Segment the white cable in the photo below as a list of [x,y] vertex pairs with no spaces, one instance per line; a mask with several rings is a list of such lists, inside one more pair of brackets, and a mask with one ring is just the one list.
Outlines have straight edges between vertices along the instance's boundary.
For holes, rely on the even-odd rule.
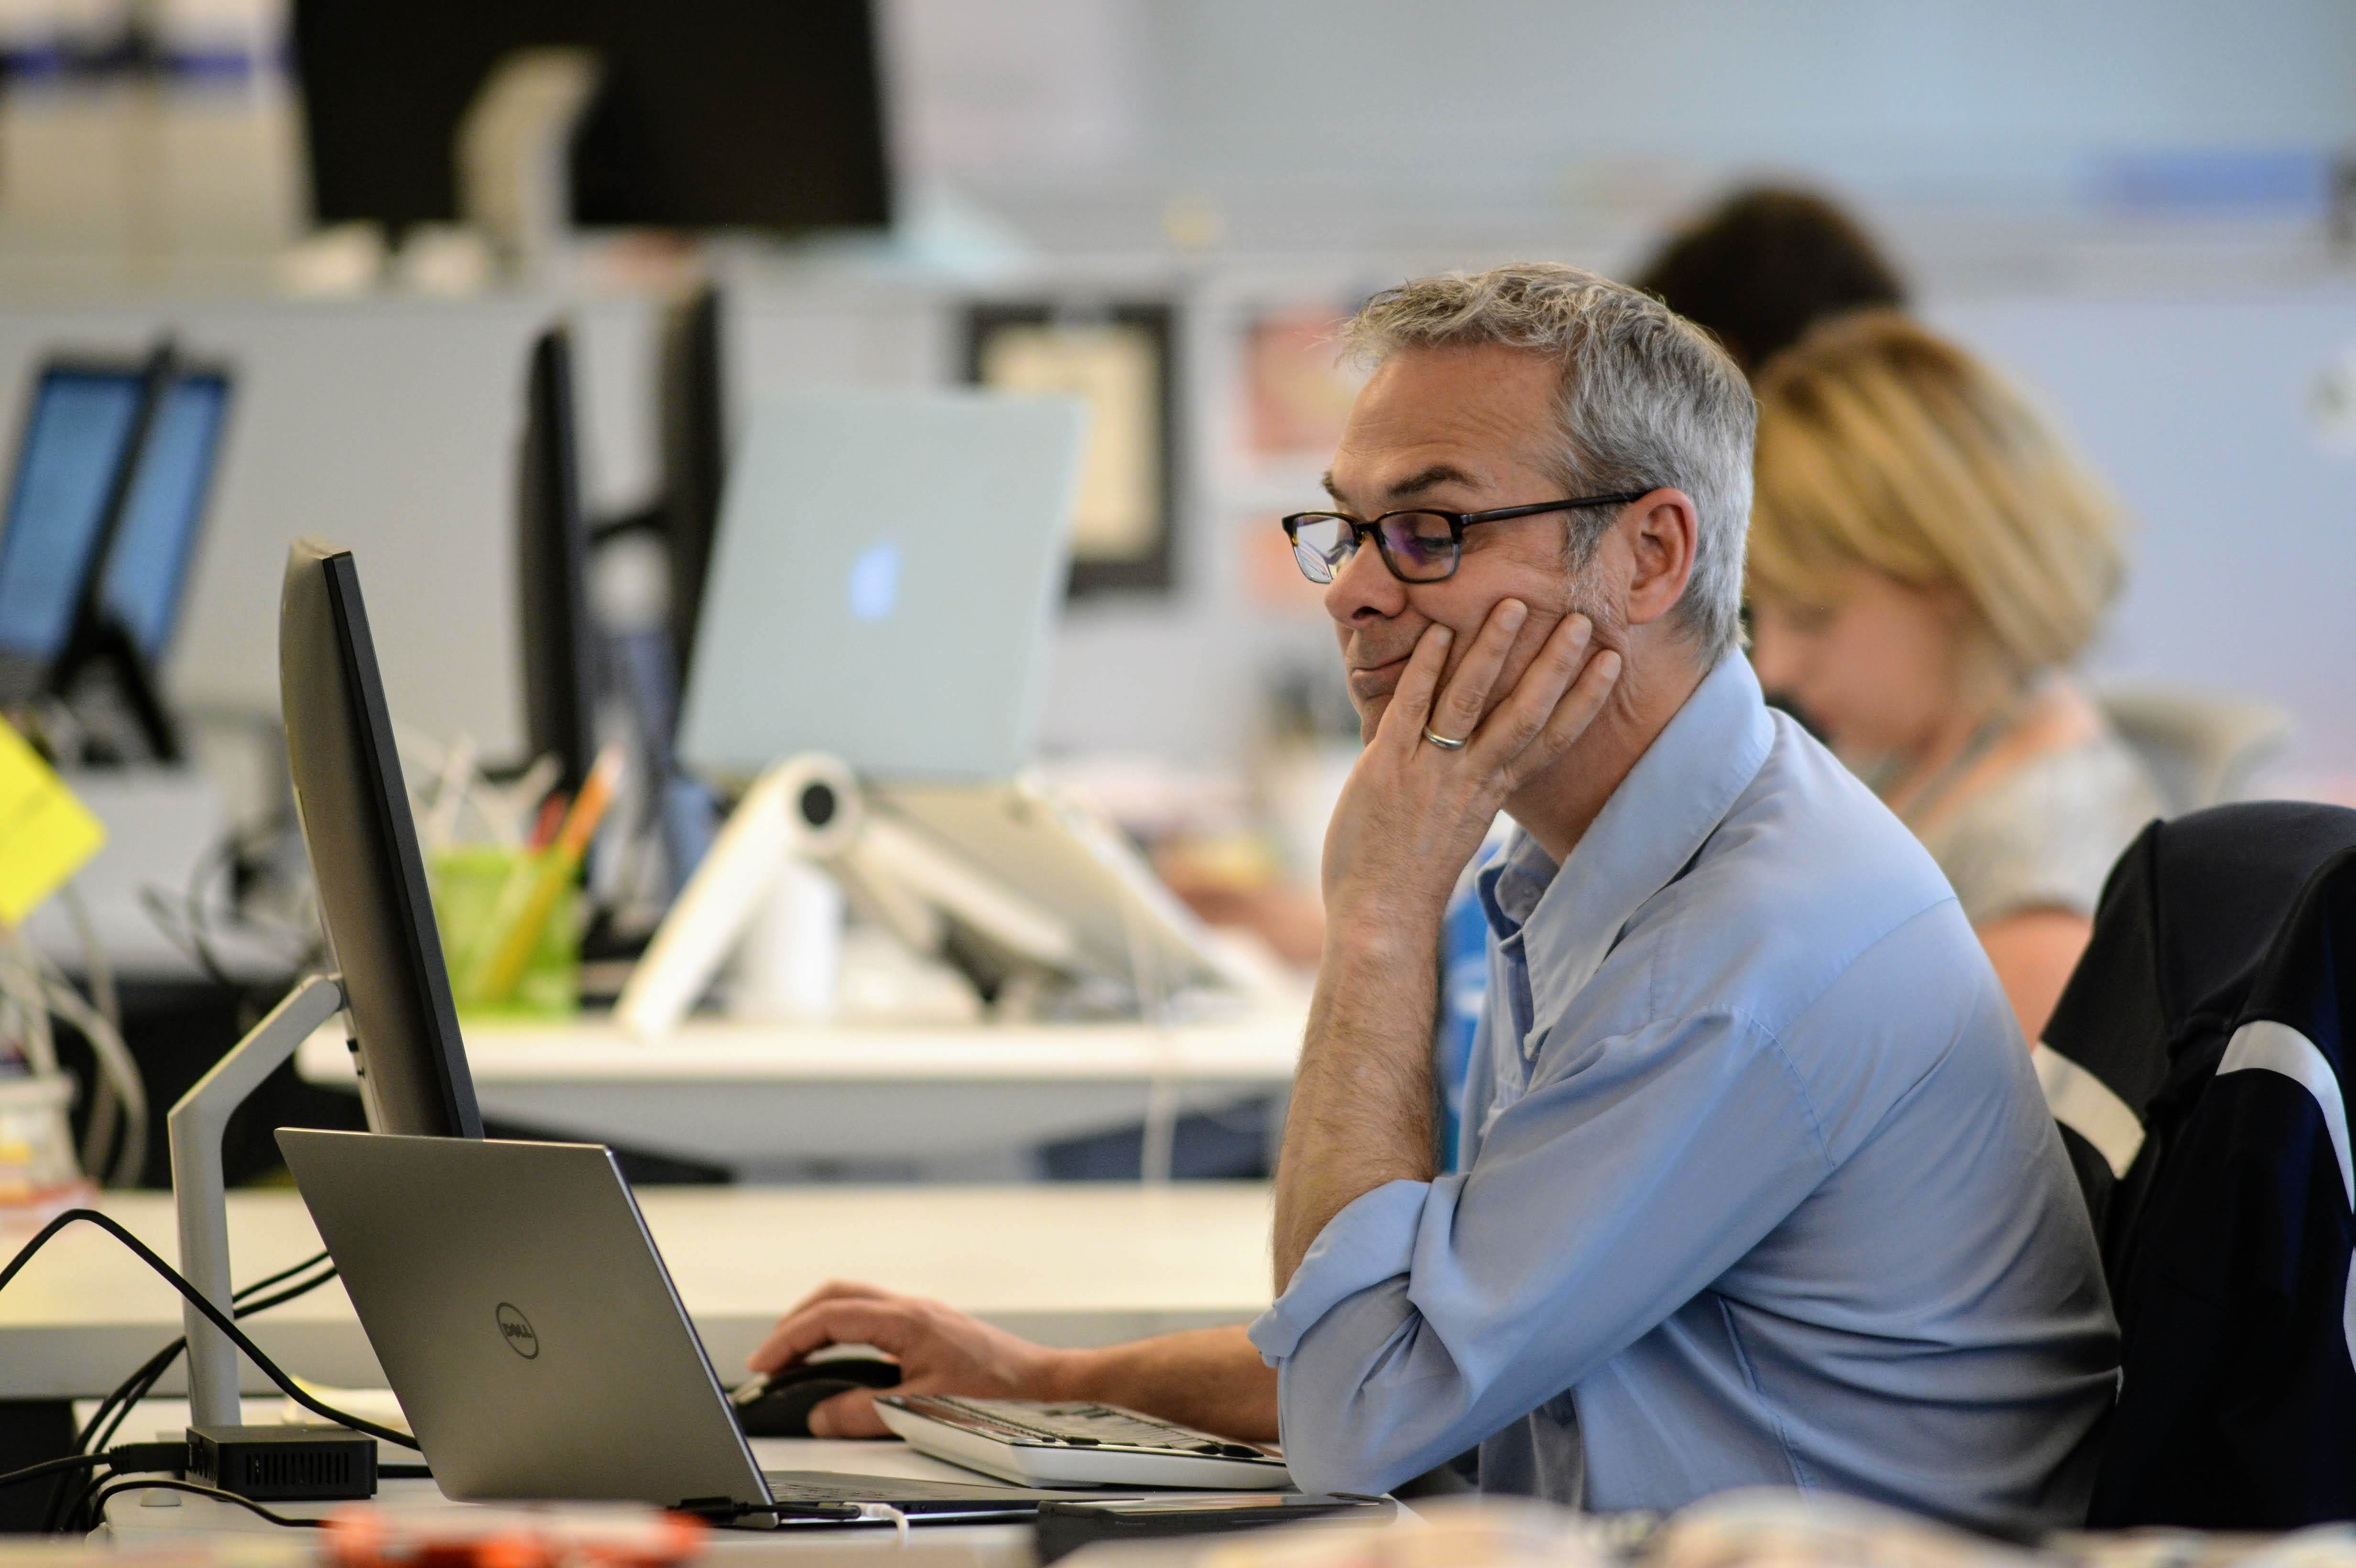
[[858,1504],[861,1520],[889,1520],[894,1526],[897,1549],[905,1551],[910,1543],[910,1520],[905,1512],[889,1504],[875,1502]]
[[[82,948],[86,976],[96,1009],[117,1040],[121,1040],[122,1013],[110,965],[78,887],[70,880],[57,893]],[[85,1171],[95,1170],[108,1147],[112,1147],[119,1118],[126,1108],[113,1072],[103,1072],[91,1087],[91,1101],[80,1156]]]
[[84,1035],[102,1072],[112,1080],[123,1108],[123,1135],[112,1169],[103,1179],[107,1186],[128,1186],[145,1157],[149,1111],[143,1080],[120,1034],[71,985],[52,972],[40,975],[48,1009],[76,1027]]

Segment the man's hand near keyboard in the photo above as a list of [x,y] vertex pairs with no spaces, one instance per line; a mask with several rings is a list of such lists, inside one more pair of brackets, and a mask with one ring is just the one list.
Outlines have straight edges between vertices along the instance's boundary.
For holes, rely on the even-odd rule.
[[[900,1296],[870,1285],[837,1282],[822,1286],[787,1315],[747,1361],[755,1372],[773,1372],[831,1344],[870,1344],[901,1363],[904,1381],[893,1392],[1010,1399],[1097,1401],[1246,1442],[1272,1443],[1278,1438],[1277,1377],[1238,1326],[1180,1333],[1099,1349],[1055,1349],[1023,1340],[937,1302]],[[889,1436],[867,1390],[853,1390],[814,1407],[809,1419],[812,1435],[833,1437]]]

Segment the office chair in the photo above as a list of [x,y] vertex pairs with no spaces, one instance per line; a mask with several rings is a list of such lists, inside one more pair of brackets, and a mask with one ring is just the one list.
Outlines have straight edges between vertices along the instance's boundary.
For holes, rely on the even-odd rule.
[[2107,720],[2142,763],[2170,816],[2248,797],[2252,776],[2286,749],[2293,734],[2290,716],[2271,705],[2164,684],[2108,687],[2095,693],[2095,700]]
[[2088,1200],[2122,1333],[2123,1381],[2089,1514],[2092,1526],[2171,1525],[2225,1530],[2279,1530],[2356,1515],[2356,1301],[2350,1298],[2356,1227],[2346,1085],[2356,1044],[2356,810],[2268,801],[2220,806],[2148,827],[2122,857],[2104,889],[2092,938],[2036,1052],[2038,1071]]

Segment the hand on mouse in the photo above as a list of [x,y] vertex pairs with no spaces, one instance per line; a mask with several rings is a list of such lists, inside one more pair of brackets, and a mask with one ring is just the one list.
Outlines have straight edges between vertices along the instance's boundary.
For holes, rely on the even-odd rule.
[[[894,1393],[1052,1399],[1065,1354],[1000,1331],[942,1303],[898,1295],[862,1284],[831,1281],[787,1312],[746,1362],[753,1371],[766,1373],[791,1365],[829,1344],[870,1344],[901,1363],[903,1378]],[[875,1411],[873,1392],[859,1388],[838,1395],[812,1408],[808,1422],[813,1437],[880,1437],[891,1435]]]

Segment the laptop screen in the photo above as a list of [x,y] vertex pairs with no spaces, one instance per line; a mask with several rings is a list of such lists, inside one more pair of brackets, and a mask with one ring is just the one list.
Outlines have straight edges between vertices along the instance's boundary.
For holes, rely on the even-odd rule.
[[102,610],[121,623],[150,662],[159,659],[167,645],[183,597],[182,589],[209,490],[230,399],[229,379],[218,371],[187,375],[173,383],[146,437],[120,523],[108,550],[100,592]]
[[0,544],[0,650],[36,659],[51,659],[64,649],[103,518],[109,491],[136,421],[145,391],[140,371],[52,368],[42,373],[24,436]]

